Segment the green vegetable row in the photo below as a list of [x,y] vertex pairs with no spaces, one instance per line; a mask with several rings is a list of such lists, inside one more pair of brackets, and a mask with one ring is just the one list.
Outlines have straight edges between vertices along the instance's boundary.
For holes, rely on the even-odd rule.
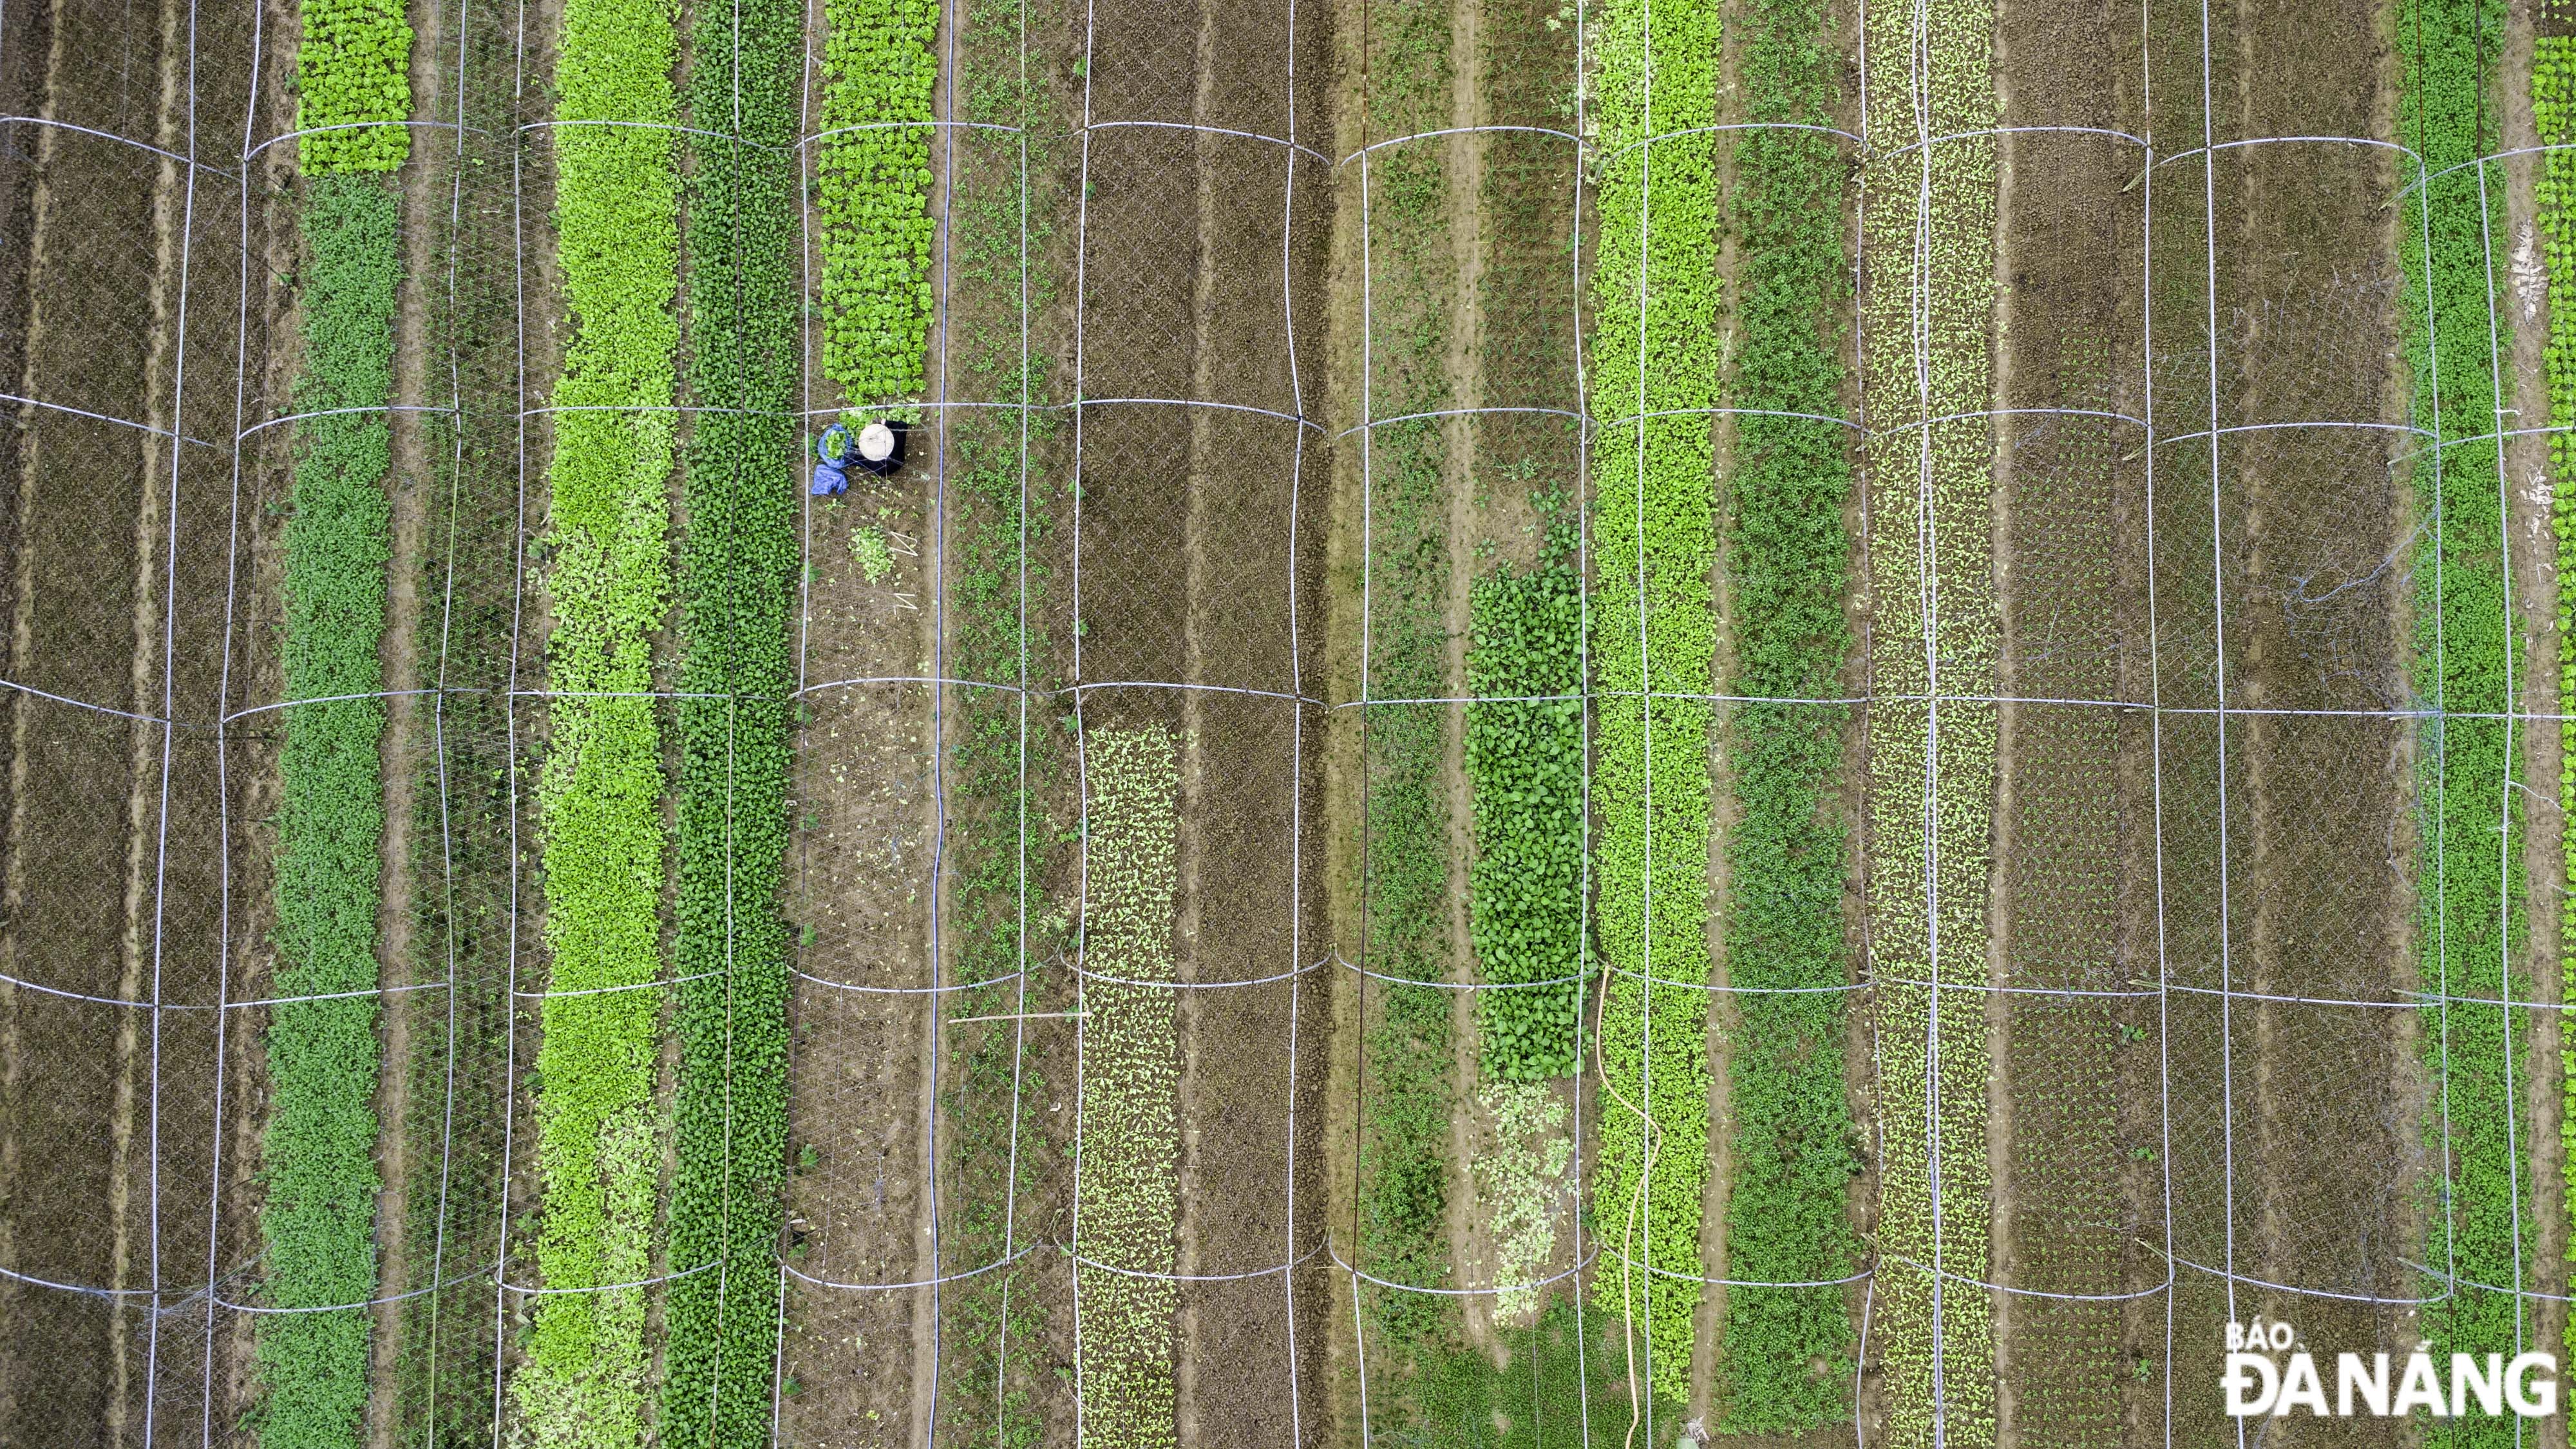
[[[1365,965],[1393,981],[1368,980],[1360,1083],[1364,1092],[1358,1181],[1360,1249],[1367,1272],[1397,1284],[1451,1286],[1449,1145],[1456,1100],[1450,991],[1442,986],[1451,970],[1449,808],[1442,782],[1450,712],[1444,705],[1390,704],[1365,710]],[[1449,511],[1450,440],[1445,419],[1417,417],[1372,427],[1365,441],[1369,513],[1367,694],[1380,700],[1448,697]],[[1452,334],[1452,239],[1446,223],[1450,178],[1442,146],[1410,143],[1373,152],[1369,168],[1370,416],[1402,417],[1452,406],[1444,368]],[[1438,128],[1449,114],[1452,69],[1450,7],[1436,0],[1371,5],[1367,105],[1372,136],[1401,135]],[[1386,1288],[1366,1295],[1368,1346],[1377,1414],[1387,1430],[1411,1416],[1397,1392],[1414,1357],[1456,1317],[1453,1299]]]
[[396,123],[410,119],[409,61],[413,33],[405,21],[402,0],[298,0],[299,32],[296,75],[298,148],[301,165],[307,176],[395,170],[408,158],[409,127]]
[[[2455,997],[2528,999],[2532,988],[2506,969],[2523,944],[2521,836],[2515,729],[2514,658],[2524,643],[2509,617],[2504,505],[2491,339],[2509,346],[2508,310],[2489,304],[2490,240],[2510,235],[2500,173],[2469,165],[2408,194],[2402,255],[2412,319],[2407,351],[2421,423],[2439,422],[2438,454],[2419,454],[2413,472],[2420,528],[2415,563],[2415,688],[2447,713],[2420,759],[2419,968],[2425,983]],[[2456,1000],[2428,1011],[2421,1040],[2426,1067],[2443,1077],[2450,1165],[2425,1252],[2459,1279],[2457,1289],[2425,1314],[2436,1354],[2517,1352],[2525,1333],[2516,1245],[2537,1232],[2522,1197],[2513,1145],[2529,1132],[2515,1078],[2530,1053],[2528,1013]],[[2396,30],[2407,49],[2398,110],[2399,133],[2435,174],[2499,148],[2499,117],[2492,82],[2506,20],[2503,0],[2408,0]],[[2442,1444],[2512,1444],[2513,1426],[2470,1416],[2434,1430]]]
[[[388,599],[390,427],[384,411],[348,411],[296,423],[292,516],[284,533],[284,697],[325,701],[284,711],[275,885],[277,968],[270,995],[355,994],[274,1007],[267,1036],[271,1107],[261,1150],[266,1196],[261,1215],[271,1304],[297,1310],[367,1302],[377,1296],[375,1100],[383,1054],[376,1031],[384,792],[380,750],[385,720],[379,655]],[[391,398],[394,309],[402,273],[396,196],[377,175],[336,172],[308,175],[304,200],[303,360],[293,410],[379,409]],[[257,1320],[257,1355],[266,1392],[262,1442],[284,1449],[346,1445],[360,1437],[368,1393],[372,1310],[267,1314]]]
[[1176,991],[1147,983],[1173,980],[1180,739],[1160,724],[1087,730],[1083,742],[1087,786],[1083,960],[1087,969],[1122,981],[1091,981],[1084,990],[1075,1243],[1082,1256],[1124,1271],[1082,1271],[1078,1279],[1081,1377],[1086,1436],[1114,1449],[1176,1449],[1177,1429],[1174,1378],[1178,1284],[1169,1278],[1177,1266],[1179,1106]]
[[931,309],[932,219],[928,211],[934,90],[939,69],[935,48],[939,0],[827,0],[818,160],[822,271],[823,369],[854,405],[884,404],[914,397],[922,390]]
[[1997,663],[1999,624],[1993,565],[1993,335],[1998,102],[1992,76],[1995,14],[1991,0],[1932,0],[1916,12],[1871,7],[1863,39],[1872,54],[1918,53],[1916,66],[1873,66],[1868,75],[1869,169],[1863,182],[1863,413],[1872,421],[1868,547],[1872,705],[1868,720],[1870,834],[1869,923],[1879,1077],[1879,1200],[1873,1282],[1889,1424],[1872,1441],[1992,1446],[1998,1429],[1991,1294],[1991,1199],[1986,1122],[1991,1069],[1984,1020],[1998,715]]
[[[273,1306],[306,1310],[376,1298],[376,1091],[382,1066],[375,997],[385,803],[380,753],[385,720],[379,655],[388,601],[390,419],[393,325],[402,269],[396,196],[377,175],[406,159],[409,131],[393,126],[302,136],[303,353],[290,407],[308,417],[294,425],[294,477],[284,538],[282,685],[285,698],[319,700],[284,712],[275,886],[276,996],[349,995],[277,1006],[269,1023],[270,1116],[261,1142],[262,1230]],[[257,1320],[257,1358],[265,1391],[263,1442],[284,1446],[335,1446],[356,1438],[366,1412],[373,1313],[362,1310],[268,1314]],[[409,117],[409,31],[397,0],[309,0],[298,8],[298,129]]]
[[1583,762],[1581,660],[1583,600],[1568,527],[1551,528],[1542,559],[1529,570],[1499,569],[1476,582],[1471,597],[1468,692],[1489,702],[1470,706],[1466,729],[1466,768],[1473,791],[1475,855],[1470,874],[1471,930],[1483,982],[1560,984],[1478,992],[1480,1061],[1485,1076],[1520,1082],[1572,1076],[1581,1068],[1580,1019],[1590,958],[1583,930]]
[[689,185],[683,233],[691,263],[686,301],[691,401],[699,406],[684,459],[683,498],[688,522],[680,553],[680,671],[675,966],[680,1067],[674,1113],[676,1160],[669,1210],[669,1269],[675,1276],[665,1308],[660,1434],[666,1445],[754,1448],[768,1444],[779,1282],[775,1267],[787,1150],[788,936],[778,908],[788,839],[790,633],[797,569],[798,216],[794,163],[802,12],[793,0],[747,0],[693,12]]
[[[1842,906],[1848,844],[1835,788],[1848,712],[1835,706],[1754,704],[1737,707],[1723,736],[1739,818],[1726,843],[1725,954],[1741,1025],[1733,1034],[1728,1095],[1733,1122],[1725,1277],[1740,1282],[1831,1282],[1854,1274],[1861,1256],[1845,1210],[1849,1182],[1859,1167],[1845,1087],[1847,955]],[[1815,700],[1841,695],[1840,672],[1851,641],[1843,616],[1850,540],[1843,521],[1853,481],[1842,426],[1758,413],[1740,417],[1723,534],[1735,659],[1726,694]],[[1840,158],[1830,135],[1762,129],[1741,134],[1728,213],[1741,258],[1735,406],[1815,417],[1839,412],[1844,381],[1836,307],[1847,294]],[[1799,1430],[1850,1418],[1854,1327],[1843,1288],[1777,1289],[1730,1288],[1716,1361],[1717,1427],[1736,1432]],[[1819,0],[1749,0],[1741,70],[1749,115],[1822,126],[1832,122],[1839,68]]]
[[524,1303],[533,1322],[513,1387],[524,1434],[536,1446],[640,1444],[646,1429],[646,1291],[630,1285],[654,1278],[653,1228],[663,1125],[654,1095],[661,1012],[660,904],[665,879],[662,750],[650,648],[669,603],[668,486],[674,459],[678,184],[674,163],[676,37],[669,8],[655,0],[566,0],[557,66],[558,120],[644,122],[556,128],[558,253],[564,300],[574,321],[555,405],[546,550],[553,631],[548,640],[549,734],[539,785],[546,937],[553,963],[536,1066],[537,1165],[544,1184],[533,1254],[543,1285],[557,1291]]
[[1644,691],[1706,695],[1714,685],[1715,609],[1709,579],[1718,548],[1711,410],[1719,401],[1718,183],[1714,121],[1720,58],[1718,3],[1699,0],[1648,7],[1642,0],[1612,0],[1594,13],[1600,177],[1591,410],[1606,422],[1593,451],[1596,594],[1592,656],[1602,702],[1594,799],[1599,810],[1598,931],[1607,970],[1599,1044],[1604,1074],[1592,1212],[1602,1253],[1594,1300],[1642,1329],[1655,1395],[1687,1402],[1702,1268],[1699,1247],[1709,1160],[1708,945],[1712,709],[1698,699],[1642,697]]

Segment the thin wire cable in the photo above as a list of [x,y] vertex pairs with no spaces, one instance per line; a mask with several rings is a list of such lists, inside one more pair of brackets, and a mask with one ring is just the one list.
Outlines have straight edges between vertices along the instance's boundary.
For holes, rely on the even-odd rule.
[[[165,985],[169,891],[169,842],[176,731],[167,721],[176,715],[177,630],[181,455],[176,429],[186,418],[188,295],[192,267],[198,168],[191,164],[184,172],[176,281],[170,404],[173,435],[168,454],[169,478],[165,501],[161,670],[161,735],[151,934],[153,1010],[151,1021],[149,1269],[156,1295],[162,1284],[162,1195],[161,1191],[163,1019],[158,1007]],[[147,1325],[143,1439],[148,1449],[155,1434],[162,1316],[153,1314]],[[196,0],[190,0],[187,42],[186,143],[192,157],[197,148],[198,14]]]

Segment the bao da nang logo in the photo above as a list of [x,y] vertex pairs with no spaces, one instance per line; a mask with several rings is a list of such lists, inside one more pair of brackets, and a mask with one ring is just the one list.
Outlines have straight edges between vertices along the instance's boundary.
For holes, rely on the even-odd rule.
[[2225,1369],[2220,1381],[2230,1417],[2287,1417],[2303,1411],[2313,1417],[2408,1416],[2421,1412],[2437,1417],[2547,1417],[2558,1412],[2557,1360],[2551,1353],[2451,1353],[2445,1366],[2424,1340],[2403,1356],[2341,1352],[2333,1355],[2331,1392],[2317,1358],[2286,1323],[2256,1321],[2228,1324]]

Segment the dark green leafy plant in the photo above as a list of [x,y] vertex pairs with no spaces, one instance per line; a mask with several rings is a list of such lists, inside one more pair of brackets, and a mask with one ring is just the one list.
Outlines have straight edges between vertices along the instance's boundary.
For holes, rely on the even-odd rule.
[[683,237],[692,264],[686,302],[692,400],[701,405],[684,457],[683,494],[689,523],[680,548],[681,639],[675,963],[680,1072],[674,1111],[676,1160],[667,1233],[673,1283],[667,1299],[660,1427],[664,1443],[692,1448],[768,1444],[778,1285],[773,1259],[782,1225],[787,1133],[788,938],[779,903],[788,839],[790,631],[797,576],[798,221],[794,158],[802,8],[783,0],[699,9],[692,25],[691,172]]
[[[1844,889],[1847,839],[1833,797],[1848,712],[1834,705],[1739,704],[1721,735],[1734,782],[1738,822],[1725,843],[1730,888],[1724,909],[1728,974],[1741,1024],[1731,1035],[1729,1098],[1734,1120],[1725,1277],[1741,1281],[1824,1282],[1849,1277],[1860,1261],[1845,1202],[1858,1163],[1846,1094]],[[1834,698],[1851,639],[1842,615],[1850,542],[1843,520],[1852,485],[1844,428],[1810,420],[1838,412],[1844,383],[1836,314],[1846,292],[1840,158],[1829,135],[1762,129],[1742,134],[1727,215],[1742,259],[1735,405],[1761,411],[1738,417],[1735,465],[1724,498],[1724,550],[1736,655],[1725,693],[1800,701]],[[1717,1427],[1732,1432],[1799,1430],[1850,1417],[1854,1327],[1843,1289],[1730,1288],[1716,1363]],[[1769,120],[1828,124],[1837,70],[1817,0],[1759,0],[1746,7],[1743,70],[1749,114]]]
[[[2424,1316],[2436,1355],[2518,1351],[2527,1332],[2516,1296],[2517,1244],[2534,1233],[2511,1142],[2531,1129],[2507,1061],[2519,1071],[2530,1050],[2528,1013],[2456,998],[2528,998],[2531,987],[2499,966],[2520,956],[2524,931],[2514,662],[2525,644],[2511,617],[2500,448],[2488,436],[2499,426],[2491,344],[2509,347],[2509,308],[2489,295],[2489,277],[2503,271],[2487,248],[2510,245],[2501,175],[2467,163],[2501,146],[2493,83],[2507,16],[2502,0],[2408,0],[2395,25],[2403,50],[2398,135],[2417,150],[2429,179],[2407,193],[2401,246],[2411,320],[2406,357],[2414,373],[2416,421],[2440,432],[2412,461],[2417,514],[2414,688],[2443,713],[2419,751],[2419,967],[2425,987],[2455,998],[2428,1011],[2421,1039],[2427,1067],[2441,1076],[2444,1117],[2426,1123],[2435,1140],[2447,1123],[2449,1166],[2430,1225],[2426,1259],[2457,1276],[2456,1289]],[[2427,1439],[2443,1445],[2511,1445],[2518,1432],[2507,1419],[2437,1420]]]
[[[391,397],[394,310],[401,272],[395,195],[372,175],[312,177],[305,192],[304,359],[293,399],[297,413],[329,412],[297,422],[292,517],[285,529],[283,686],[286,698],[322,701],[285,710],[276,872],[276,996],[353,994],[274,1007],[267,1034],[271,1111],[262,1144],[263,1229],[271,1304],[296,1310],[367,1302],[376,1296],[376,1092],[383,1055],[376,1035],[383,786],[379,753],[385,718],[378,653],[388,600],[390,427],[380,407]],[[262,1441],[286,1449],[324,1449],[359,1437],[367,1401],[372,1314],[365,1310],[268,1314],[258,1319],[258,1357],[266,1394]]]

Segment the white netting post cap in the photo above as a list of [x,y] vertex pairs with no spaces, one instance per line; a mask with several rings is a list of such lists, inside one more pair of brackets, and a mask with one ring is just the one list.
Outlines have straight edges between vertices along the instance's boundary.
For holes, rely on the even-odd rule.
[[871,422],[862,430],[858,442],[860,456],[868,463],[882,463],[892,456],[895,444],[894,432],[883,422]]

